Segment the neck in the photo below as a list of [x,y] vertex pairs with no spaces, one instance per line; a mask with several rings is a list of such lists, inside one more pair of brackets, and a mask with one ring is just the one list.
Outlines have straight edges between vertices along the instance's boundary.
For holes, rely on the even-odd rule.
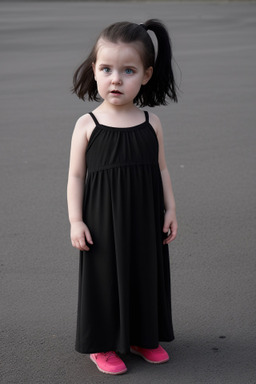
[[122,105],[117,105],[109,104],[108,102],[104,101],[103,102],[98,108],[99,109],[103,111],[101,112],[112,114],[124,114],[133,113],[138,109],[132,102],[128,104]]
[[94,110],[95,113],[98,114],[99,120],[102,124],[108,125],[112,125],[116,127],[127,127],[136,125],[141,123],[144,119],[144,112],[137,107],[133,104],[128,106],[129,105],[123,106],[115,106],[111,105],[111,106],[107,103],[103,102],[99,107]]

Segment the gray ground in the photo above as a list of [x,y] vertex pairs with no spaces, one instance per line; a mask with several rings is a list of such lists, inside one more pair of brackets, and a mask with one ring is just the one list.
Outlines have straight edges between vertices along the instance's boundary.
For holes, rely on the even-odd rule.
[[[129,383],[215,384],[219,383],[242,384],[256,383],[255,356],[256,352],[255,281],[255,207],[256,43],[256,3],[243,1],[231,3],[198,2],[164,3],[0,3],[1,97],[1,138],[0,143],[1,189],[1,374],[3,383],[42,384]],[[141,358],[128,355],[124,358],[130,372],[121,377],[111,377],[101,374],[86,356],[74,352],[76,314],[78,255],[69,243],[69,228],[66,209],[66,186],[70,140],[73,127],[78,116],[94,108],[94,104],[80,102],[70,91],[73,70],[87,53],[101,29],[112,22],[128,19],[140,23],[151,17],[163,19],[172,34],[178,79],[182,76],[179,104],[154,109],[161,118],[165,132],[167,159],[175,191],[179,224],[179,236],[171,246],[173,314],[176,339],[172,344],[164,344],[171,356],[170,363],[159,366],[148,365]]]

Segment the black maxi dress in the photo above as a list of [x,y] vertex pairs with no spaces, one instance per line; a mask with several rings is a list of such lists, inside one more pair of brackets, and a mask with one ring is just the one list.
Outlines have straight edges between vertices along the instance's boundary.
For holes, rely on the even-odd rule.
[[149,122],[148,113],[145,111],[145,121],[141,124],[127,128],[118,128],[101,125],[91,112],[91,116],[96,124],[89,141],[86,153],[87,172],[83,208],[83,219],[90,229],[94,244],[88,252],[80,252],[78,312],[77,323],[76,350],[81,353],[92,353],[114,351],[122,353],[128,352],[131,344],[146,348],[157,348],[160,341],[170,341],[174,340],[171,311],[170,276],[168,245],[163,245],[164,235],[162,231],[164,216],[164,204],[162,183],[158,160],[158,141],[154,130]]

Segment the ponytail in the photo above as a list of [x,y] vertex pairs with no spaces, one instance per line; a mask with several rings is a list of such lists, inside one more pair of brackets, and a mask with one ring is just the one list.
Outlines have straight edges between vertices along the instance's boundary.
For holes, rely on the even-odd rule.
[[[145,105],[153,106],[156,105],[167,105],[166,97],[168,97],[175,102],[179,101],[177,100],[176,85],[172,65],[173,57],[171,43],[169,35],[167,30],[163,24],[158,20],[152,19],[145,22],[142,26],[147,30],[154,32],[157,40],[157,54],[153,68],[153,74],[151,79],[145,86],[144,92],[143,92],[145,100]],[[146,101],[148,95],[151,100]],[[148,102],[150,101],[150,105]]]

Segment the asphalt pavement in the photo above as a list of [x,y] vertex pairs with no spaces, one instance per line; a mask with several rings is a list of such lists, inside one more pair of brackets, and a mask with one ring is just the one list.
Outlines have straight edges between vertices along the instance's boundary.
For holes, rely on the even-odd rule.
[[[165,384],[256,384],[255,356],[256,352],[256,243],[255,239],[256,187],[255,163],[256,113],[256,3],[248,1],[222,2],[84,2],[10,2],[0,2],[0,88],[0,92],[1,268],[1,367],[1,383],[6,384],[21,384],[152,383]],[[121,377],[108,376],[99,372],[86,355],[79,355],[74,349],[76,323],[78,254],[70,245],[66,201],[66,187],[71,134],[77,118],[95,107],[95,103],[83,102],[70,93],[73,71],[88,53],[98,34],[106,26],[115,21],[128,20],[140,23],[149,18],[159,18],[165,22],[172,37],[176,73],[179,85],[179,103],[153,109],[161,119],[164,128],[166,156],[176,198],[179,227],[179,236],[170,246],[173,314],[175,342],[162,344],[170,354],[170,362],[159,366],[150,365],[138,357],[130,355],[124,356],[129,372]]]

